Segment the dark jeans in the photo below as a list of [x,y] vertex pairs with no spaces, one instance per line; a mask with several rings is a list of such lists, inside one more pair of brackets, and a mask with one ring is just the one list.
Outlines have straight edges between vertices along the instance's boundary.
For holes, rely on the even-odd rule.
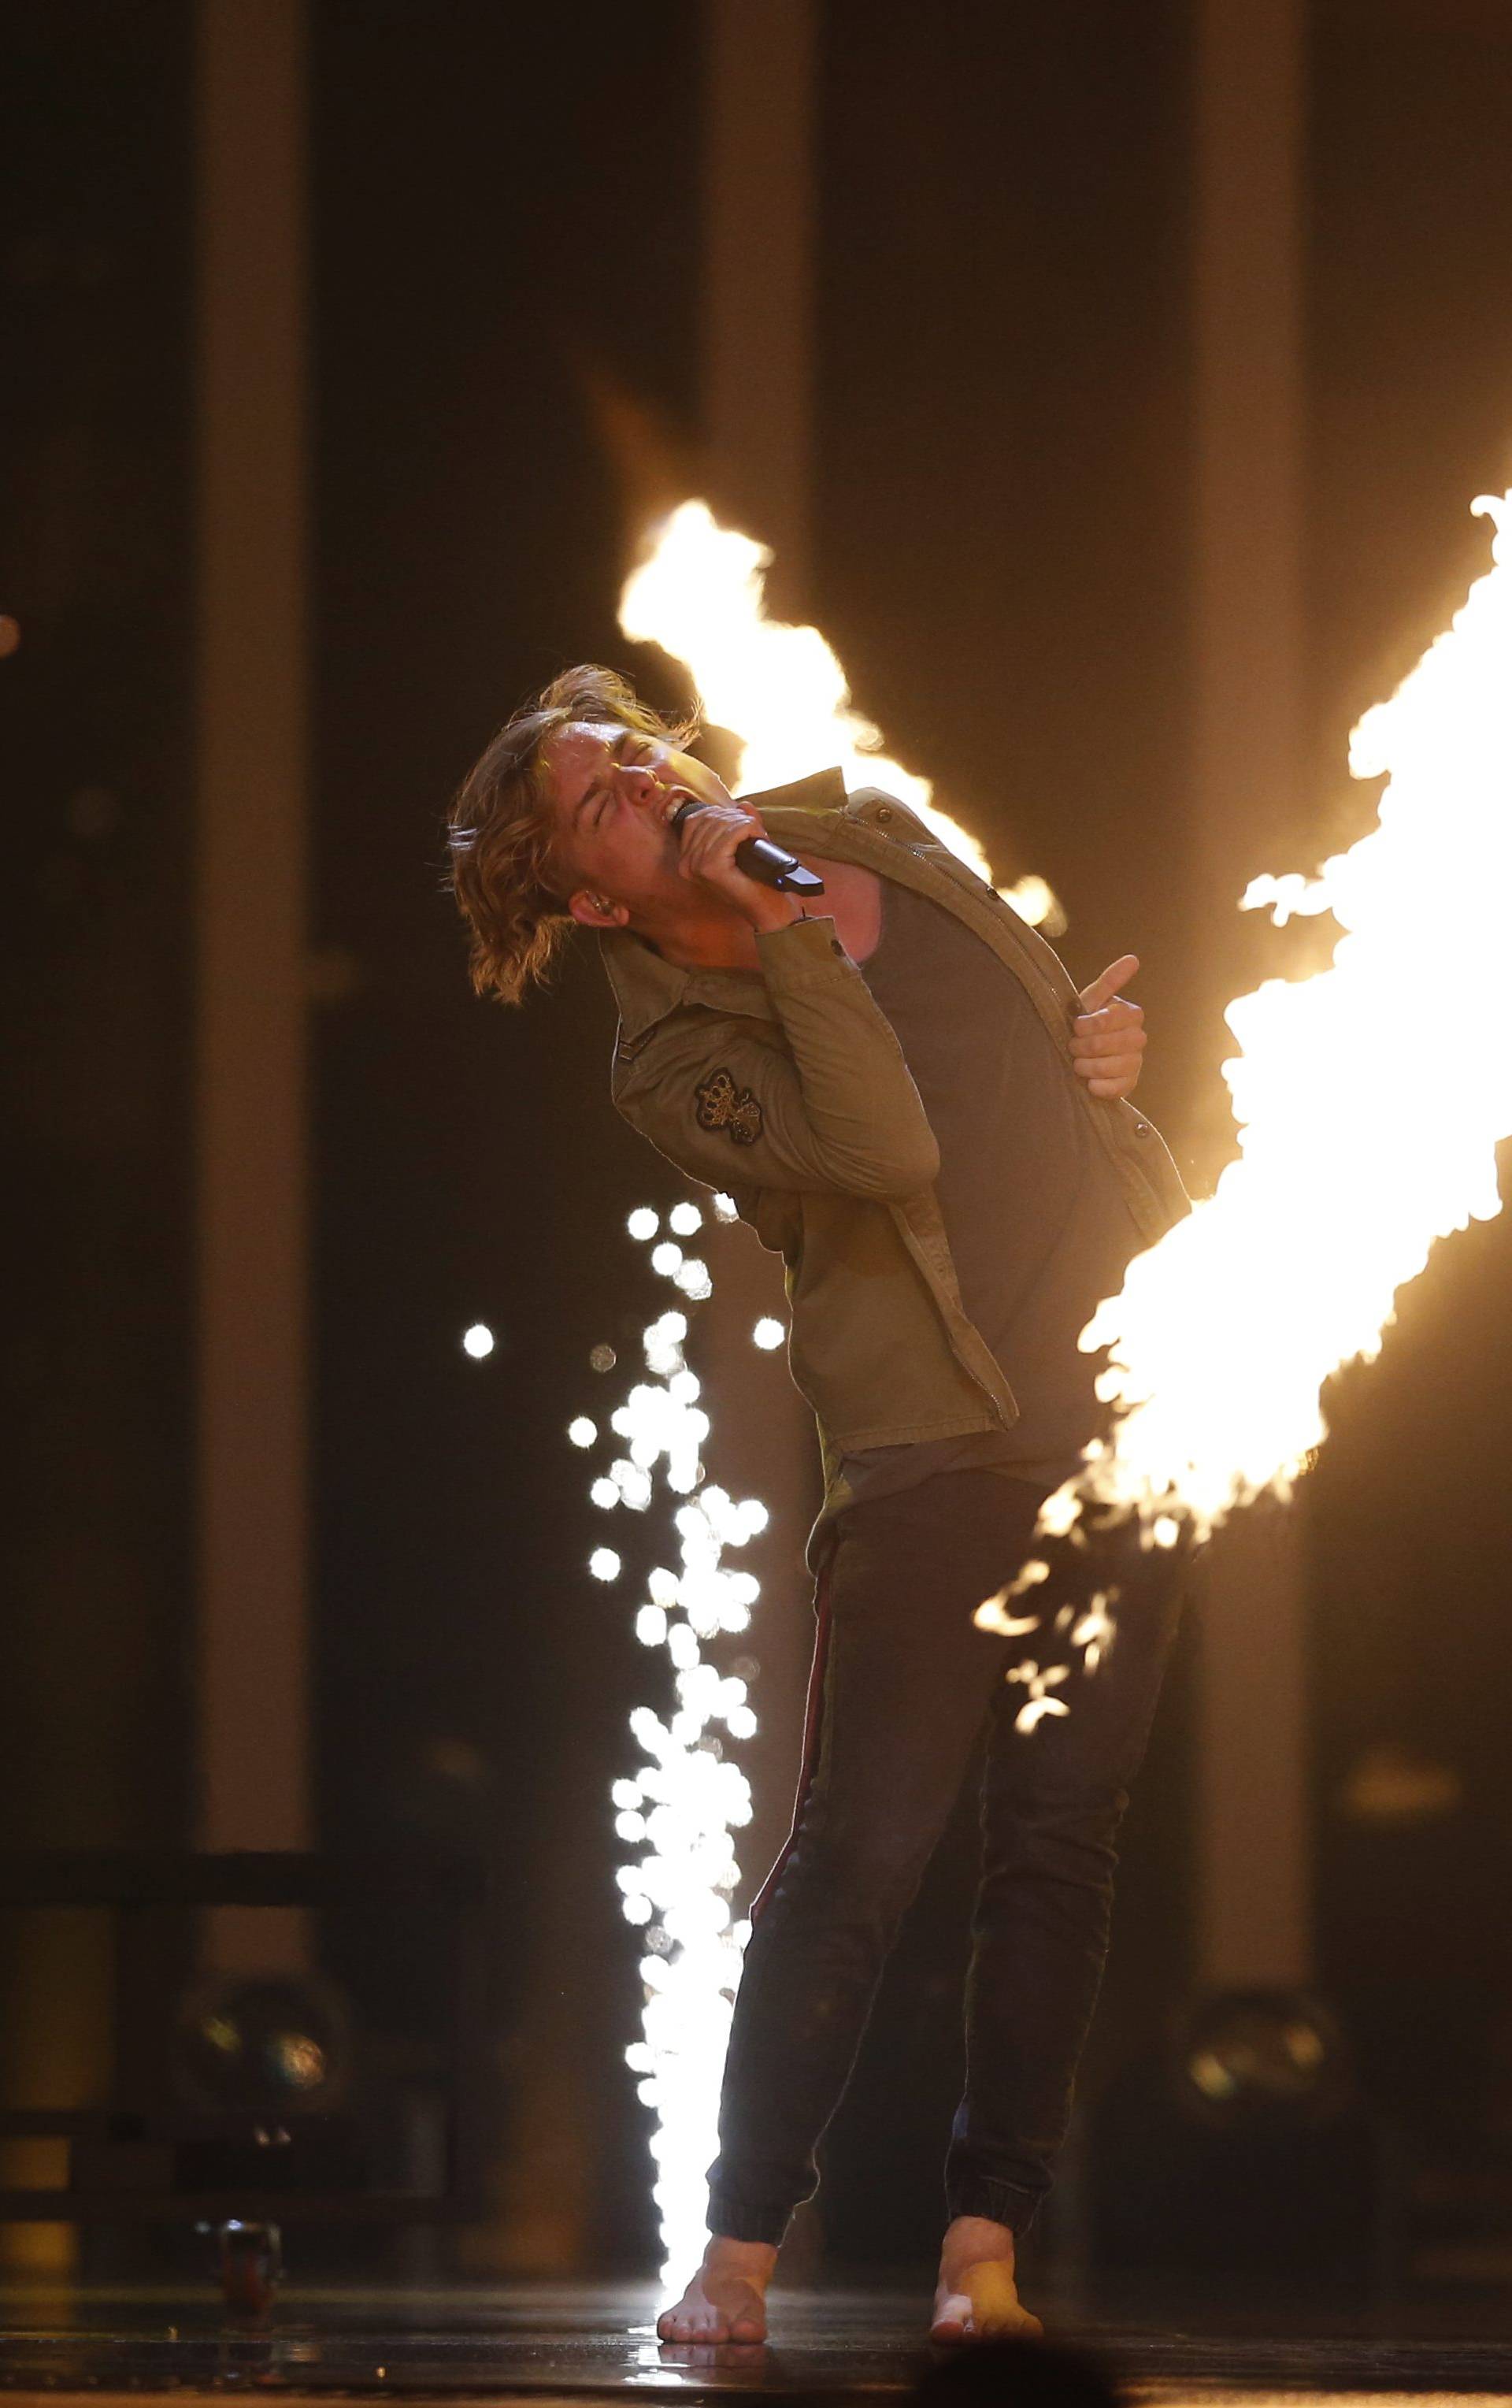
[[[1022,2232],[1048,2186],[1107,1950],[1116,1834],[1147,1740],[1179,1601],[1169,1558],[1122,1546],[1115,1575],[1127,1583],[1111,1644],[1090,1675],[1052,1627],[1066,1587],[1040,1586],[1016,1612],[1049,1606],[1048,1627],[1011,1641],[977,1630],[971,1614],[1025,1559],[1041,1491],[987,1469],[943,1472],[908,1490],[859,1504],[845,1512],[820,1586],[810,1733],[792,1834],[754,1911],[726,2062],[707,2221],[716,2234],[778,2243],[794,2207],[817,2188],[815,2149],[847,2083],[887,1953],[957,1797],[983,1720],[990,1726],[981,1801],[983,1853],[966,1998],[967,2078],[946,2159],[946,2214],[984,2215]],[[1050,1692],[1070,1707],[1022,1733],[1013,1727],[1028,1690],[1004,1676],[1019,1661],[1063,1661],[1070,1651],[1079,1668]]]

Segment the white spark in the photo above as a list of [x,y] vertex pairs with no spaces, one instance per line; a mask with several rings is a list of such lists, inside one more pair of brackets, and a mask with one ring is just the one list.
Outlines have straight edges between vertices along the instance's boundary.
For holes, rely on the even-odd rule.
[[1027,1635],[1039,1627],[1041,1618],[1037,1615],[1016,1617],[1006,1613],[1006,1607],[1012,1592],[1009,1588],[1005,1588],[977,1607],[973,1617],[977,1627],[1006,1637]]
[[1112,1591],[1100,1591],[1092,1597],[1086,1610],[1074,1624],[1071,1632],[1071,1643],[1083,1651],[1084,1662],[1089,1672],[1094,1671],[1114,1637],[1114,1626],[1107,1610],[1113,1599]]
[[494,1350],[495,1342],[493,1332],[485,1325],[478,1323],[469,1326],[463,1335],[462,1343],[464,1352],[475,1360],[484,1359]]
[[588,1568],[592,1575],[600,1582],[610,1583],[617,1579],[621,1570],[621,1559],[612,1549],[599,1548],[593,1551],[589,1559]]
[[626,1227],[631,1238],[638,1241],[649,1240],[656,1235],[660,1226],[659,1215],[649,1207],[640,1207],[632,1211],[627,1219]]
[[611,1464],[608,1476],[615,1487],[620,1501],[632,1511],[643,1512],[650,1505],[653,1493],[653,1484],[647,1470],[635,1461],[620,1459]]
[[598,1434],[596,1425],[586,1416],[578,1415],[568,1425],[567,1437],[573,1445],[580,1449],[589,1449],[595,1443]]
[[1069,1677],[1069,1668],[1063,1663],[1041,1669],[1035,1662],[1027,1662],[1009,1670],[1006,1675],[1008,1682],[1024,1684],[1028,1690],[1028,1698],[1015,1718],[1015,1728],[1029,1733],[1045,1715],[1068,1715],[1069,1709],[1064,1700],[1048,1694],[1051,1688]]
[[684,1200],[673,1207],[668,1216],[668,1225],[674,1235],[680,1237],[692,1236],[702,1226],[703,1216],[698,1207],[691,1201]]
[[751,1334],[753,1342],[757,1348],[765,1351],[774,1351],[783,1344],[786,1332],[780,1321],[771,1316],[762,1316],[755,1324]]
[[670,1310],[647,1327],[643,1334],[643,1348],[649,1369],[661,1375],[681,1368],[680,1346],[688,1332],[687,1318],[679,1312]]

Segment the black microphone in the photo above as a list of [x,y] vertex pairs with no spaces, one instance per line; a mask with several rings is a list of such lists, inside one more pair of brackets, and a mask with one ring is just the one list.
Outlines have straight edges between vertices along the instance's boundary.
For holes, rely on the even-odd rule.
[[[735,850],[735,863],[749,877],[776,888],[803,896],[821,896],[825,891],[822,879],[801,864],[791,853],[763,836],[745,838]],[[671,814],[668,824],[678,831],[688,815],[710,808],[706,802],[689,795]]]

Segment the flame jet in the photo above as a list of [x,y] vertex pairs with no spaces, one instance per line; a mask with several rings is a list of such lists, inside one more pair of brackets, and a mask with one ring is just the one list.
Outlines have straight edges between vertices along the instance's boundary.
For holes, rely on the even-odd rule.
[[[1422,1271],[1434,1241],[1500,1211],[1495,1147],[1512,1133],[1512,1068],[1466,1034],[1496,1024],[1504,983],[1512,878],[1512,493],[1473,503],[1493,523],[1492,566],[1392,697],[1366,713],[1349,741],[1352,774],[1385,781],[1376,826],[1308,879],[1293,873],[1253,880],[1240,908],[1270,908],[1277,926],[1292,916],[1332,913],[1341,931],[1328,968],[1297,982],[1274,977],[1227,1007],[1239,1054],[1224,1065],[1241,1147],[1208,1198],[1131,1265],[1121,1293],[1101,1304],[1079,1342],[1111,1351],[1098,1388],[1115,1412],[1111,1435],[1041,1510],[1040,1535],[1076,1541],[1083,1515],[1136,1519],[1145,1544],[1205,1538],[1234,1510],[1270,1490],[1285,1498],[1325,1430],[1320,1391],[1344,1363],[1377,1356],[1399,1288]],[[1047,1576],[1037,1558],[976,1616],[983,1628],[1022,1630],[1008,1608]],[[1383,1024],[1401,1028],[1405,1001],[1409,1031],[1386,1053],[1375,1040]]]
[[[769,549],[741,533],[719,526],[705,502],[690,499],[662,522],[649,558],[625,581],[619,623],[631,640],[652,642],[689,666],[708,720],[737,738],[743,750],[733,791],[760,791],[839,765],[849,784],[879,783],[914,811],[946,845],[990,883],[995,882],[988,857],[977,839],[932,801],[933,783],[883,754],[881,731],[850,707],[849,688],[840,663],[820,630],[770,619],[764,606],[764,575],[773,556]],[[1045,879],[1032,875],[996,890],[1031,924],[1057,934],[1065,924],[1055,896]]]

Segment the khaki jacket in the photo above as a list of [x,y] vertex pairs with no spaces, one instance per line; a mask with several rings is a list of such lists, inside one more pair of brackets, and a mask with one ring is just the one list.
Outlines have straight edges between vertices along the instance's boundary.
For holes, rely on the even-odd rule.
[[[760,971],[678,968],[628,931],[605,932],[602,952],[620,1014],[610,1083],[618,1111],[682,1172],[733,1197],[740,1214],[786,1263],[792,1376],[819,1419],[828,1512],[835,1502],[840,1453],[1012,1426],[1019,1411],[1002,1369],[964,1311],[934,1186],[940,1160],[935,1140],[896,1038],[825,917],[757,935]],[[1137,1226],[1150,1243],[1190,1208],[1175,1162],[1148,1119],[1130,1103],[1093,1098],[1073,1069],[1069,1038],[1079,999],[1070,976],[1048,943],[902,804],[874,788],[848,796],[837,768],[753,797],[773,838],[805,854],[859,864],[940,904],[983,939],[1023,985],[1050,1033],[1096,1136],[1117,1170]]]

